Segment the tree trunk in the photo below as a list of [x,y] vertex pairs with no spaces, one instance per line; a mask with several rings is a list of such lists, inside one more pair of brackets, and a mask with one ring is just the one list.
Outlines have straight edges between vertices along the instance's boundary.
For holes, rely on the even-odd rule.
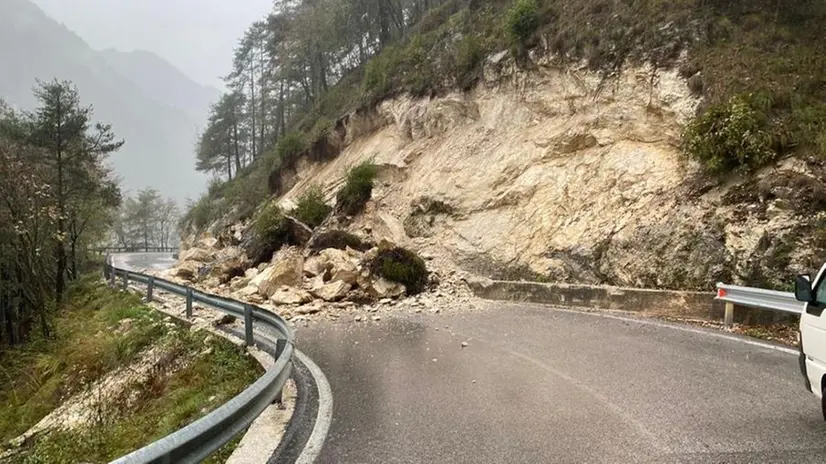
[[76,280],[78,277],[77,261],[76,246],[77,239],[76,238],[71,241],[71,280]]
[[232,182],[232,155],[229,151],[227,154],[227,166],[228,180]]
[[263,152],[264,151],[266,130],[267,112],[267,79],[264,71],[265,55],[263,46],[259,47],[260,53],[259,60],[261,72],[261,84],[259,98],[261,105],[260,104],[261,113],[259,150]]
[[285,95],[284,82],[283,79],[280,84],[279,101],[279,125],[281,132],[282,137],[286,134],[285,119],[285,110],[284,99]]
[[65,219],[66,208],[65,207],[64,186],[62,126],[62,120],[63,114],[61,106],[61,99],[62,95],[58,91],[57,106],[56,110],[57,114],[56,149],[57,167],[57,188],[58,214],[57,229],[59,237],[56,246],[56,261],[57,263],[55,289],[55,300],[58,307],[62,307],[65,291],[65,276],[67,264],[66,259],[65,238],[66,234]]
[[251,129],[252,155],[253,160],[257,158],[256,143],[256,113],[257,107],[256,103],[255,80],[255,64],[254,57],[250,55],[250,81],[251,95],[250,106],[252,130]]
[[[234,152],[234,156],[236,164],[236,175],[241,169],[241,164],[239,144],[239,134],[237,120],[233,125]],[[253,140],[256,138],[253,134]]]

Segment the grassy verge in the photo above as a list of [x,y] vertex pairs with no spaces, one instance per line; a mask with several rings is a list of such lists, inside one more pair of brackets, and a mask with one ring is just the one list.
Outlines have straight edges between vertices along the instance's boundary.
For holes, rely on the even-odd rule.
[[[119,394],[95,409],[92,419],[74,429],[50,431],[36,436],[10,457],[8,462],[38,463],[107,462],[164,436],[206,414],[244,389],[262,373],[261,366],[230,343],[201,331],[194,332],[165,320],[163,316],[142,304],[135,295],[110,290],[90,277],[73,287],[71,303],[55,320],[56,336],[52,339],[35,340],[23,347],[0,352],[0,442],[5,443],[23,433],[76,394],[87,391],[108,373],[146,359],[148,350],[154,350],[153,366],[146,377],[132,381]],[[216,463],[230,454],[232,446],[220,452]]]

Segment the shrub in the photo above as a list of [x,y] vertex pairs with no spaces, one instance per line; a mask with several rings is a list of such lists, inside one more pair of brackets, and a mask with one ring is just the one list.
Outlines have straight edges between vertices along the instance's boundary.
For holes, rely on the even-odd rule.
[[372,264],[372,269],[374,273],[388,280],[399,283],[404,284],[408,295],[412,295],[420,293],[424,290],[428,279],[428,272],[424,261],[412,251],[399,247],[388,250],[380,251]]
[[314,251],[318,251],[331,248],[342,250],[346,250],[348,247],[355,250],[364,252],[370,250],[374,246],[371,242],[366,242],[357,236],[340,230],[333,230],[324,232],[315,237],[309,245],[309,248]]
[[478,39],[473,35],[466,35],[456,46],[454,56],[455,75],[456,81],[460,87],[466,89],[472,86],[475,82],[478,76],[478,71],[484,59],[484,52]]
[[226,200],[235,207],[236,217],[231,218],[234,220],[245,220],[249,218],[254,214],[255,210],[268,196],[268,189],[266,177],[263,176],[263,172],[259,170],[253,170],[242,176],[237,177],[227,184],[226,191]]
[[755,103],[751,96],[733,96],[727,103],[712,106],[703,114],[695,118],[688,126],[683,136],[684,149],[687,155],[697,160],[708,170],[715,173],[723,173],[735,170],[750,171],[765,165],[775,158],[776,153],[773,149],[773,138],[766,129],[768,123],[765,111]]
[[289,228],[287,220],[279,206],[274,202],[270,202],[264,206],[255,219],[254,226],[254,230],[260,242],[264,244],[277,245],[285,243],[289,240]]
[[278,140],[275,150],[277,158],[282,166],[292,167],[299,157],[307,148],[306,143],[301,134],[297,133],[288,133]]
[[346,178],[346,182],[337,195],[337,200],[336,204],[338,212],[343,215],[354,216],[362,212],[366,203],[371,198],[374,180],[377,176],[377,166],[368,160],[348,170]]
[[538,8],[535,0],[517,0],[516,4],[508,11],[506,25],[508,34],[516,41],[520,43],[524,43],[529,39],[539,26],[539,17]]
[[313,185],[302,195],[298,199],[296,209],[292,212],[295,217],[313,229],[321,225],[331,212],[332,208],[325,203],[322,189],[317,185]]

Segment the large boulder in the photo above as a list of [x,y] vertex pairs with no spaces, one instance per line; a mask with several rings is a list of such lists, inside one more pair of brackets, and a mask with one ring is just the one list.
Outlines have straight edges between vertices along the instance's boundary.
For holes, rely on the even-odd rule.
[[269,298],[282,286],[298,286],[302,283],[303,277],[304,259],[298,250],[291,248],[284,248],[273,258],[273,264],[265,269],[249,283],[259,288],[259,294],[265,297]]
[[307,303],[313,300],[313,296],[307,291],[287,286],[281,286],[269,299],[274,303],[280,305],[298,305]]
[[234,277],[230,282],[230,289],[234,291],[238,291],[248,286],[251,280],[250,278],[244,277]]
[[207,250],[213,250],[217,248],[219,244],[219,240],[216,238],[208,234],[204,234],[196,243],[196,248]]
[[257,287],[253,285],[249,285],[241,289],[236,292],[242,299],[245,299],[258,294],[258,287]]
[[342,281],[338,281],[314,287],[310,292],[314,296],[328,302],[340,301],[346,297],[352,286]]
[[324,274],[327,270],[327,261],[325,257],[319,256],[313,256],[306,259],[304,263],[304,272],[305,276],[310,277],[315,277]]
[[334,282],[339,281],[352,285],[356,285],[359,273],[359,264],[358,260],[345,251],[334,249],[325,249],[320,253],[319,257],[323,259],[326,263],[326,268],[330,273],[330,280]]
[[220,252],[216,262],[212,264],[207,277],[219,279],[223,283],[227,282],[236,277],[245,276],[246,269],[251,265],[250,261],[239,247],[228,247]]
[[379,299],[388,298],[398,298],[406,293],[406,288],[404,285],[394,282],[389,281],[380,277],[373,281],[371,286],[367,293]]
[[197,277],[201,264],[197,262],[193,261],[186,261],[179,264],[173,271],[172,276],[178,278],[187,280],[192,281]]
[[214,251],[198,247],[194,247],[187,250],[180,254],[179,260],[182,262],[187,262],[191,261],[201,263],[208,263],[214,260],[216,255]]

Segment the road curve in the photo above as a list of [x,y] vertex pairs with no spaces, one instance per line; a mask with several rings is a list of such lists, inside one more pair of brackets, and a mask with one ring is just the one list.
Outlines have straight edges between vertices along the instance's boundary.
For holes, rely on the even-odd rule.
[[111,255],[115,266],[120,268],[138,272],[151,269],[158,270],[164,270],[173,267],[176,261],[173,257],[173,253],[121,253]]
[[331,427],[318,463],[407,463],[430,462],[489,463],[589,462],[606,463],[643,462],[655,463],[822,462],[826,461],[826,430],[817,400],[805,391],[794,355],[700,332],[683,331],[659,325],[541,307],[502,304],[488,310],[451,315],[385,315],[379,323],[321,323],[297,330],[298,347],[322,368],[330,382],[335,400]]
[[[335,399],[329,432],[317,463],[523,463],[556,462],[623,463],[627,462],[680,463],[826,462],[826,429],[817,400],[804,389],[794,355],[700,330],[681,330],[644,320],[622,319],[531,305],[498,304],[487,310],[448,315],[384,314],[378,323],[319,323],[297,329],[298,345],[327,375]],[[169,254],[115,254],[116,265],[136,270],[167,268],[174,262]]]

